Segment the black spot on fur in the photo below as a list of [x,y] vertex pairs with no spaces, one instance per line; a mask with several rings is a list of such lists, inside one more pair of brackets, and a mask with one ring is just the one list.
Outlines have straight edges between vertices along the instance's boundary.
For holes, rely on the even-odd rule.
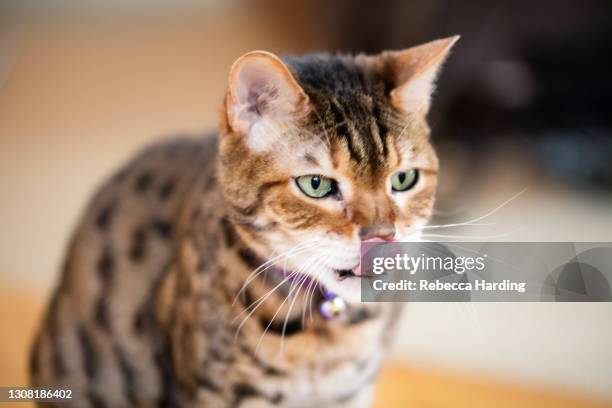
[[238,254],[241,260],[247,265],[252,268],[256,268],[260,266],[261,262],[253,251],[247,248],[240,248],[238,252]]
[[232,204],[230,204],[230,208],[236,213],[244,217],[247,217],[253,215],[256,211],[258,207],[258,205],[256,204],[252,206],[242,207],[237,206]]
[[161,200],[164,200],[168,198],[173,192],[175,188],[175,179],[174,177],[170,177],[163,183],[159,190],[159,196]]
[[100,277],[104,284],[105,284],[111,280],[114,267],[114,260],[111,253],[109,248],[105,248],[98,262],[98,273]]
[[136,314],[134,320],[133,326],[136,333],[140,335],[143,335],[149,332],[149,330],[152,326],[151,322],[152,314],[149,308],[147,303],[144,308],[143,306]]
[[288,337],[298,333],[304,330],[301,317],[287,321],[286,326],[283,318],[278,322],[269,320],[262,318],[260,321],[263,330],[267,330],[267,333],[275,334],[279,336],[283,335],[286,337]]
[[122,379],[122,383],[126,399],[130,402],[132,406],[137,406],[136,381],[136,376],[134,370],[131,366],[125,353],[118,346],[114,346],[114,353],[118,363]]
[[101,209],[96,218],[95,222],[97,227],[102,231],[106,230],[110,223],[115,209],[115,204],[111,203]]
[[216,178],[214,174],[210,174],[206,179],[203,184],[203,191],[205,192],[209,191],[215,186],[216,182]]
[[65,363],[63,357],[58,350],[54,350],[52,357],[52,360],[53,370],[56,376],[60,377],[60,378],[65,376],[67,372],[66,364]]
[[153,228],[160,237],[164,239],[169,239],[172,235],[173,229],[173,225],[169,222],[161,220],[155,220],[152,225]]
[[61,329],[59,326],[59,310],[60,295],[56,293],[52,298],[45,318],[52,347],[52,365],[54,374],[58,377],[64,377],[67,373],[67,368],[59,349],[60,347],[60,341]]
[[253,295],[250,288],[248,286],[244,288],[244,290],[240,294],[239,298],[241,301],[244,307],[249,308],[255,303],[256,299]]
[[378,131],[382,145],[383,149],[382,153],[384,157],[388,157],[387,136],[389,132],[389,128],[382,119],[381,114],[381,108],[376,104],[373,108],[372,113],[374,115],[376,124],[378,128]]
[[210,264],[210,260],[202,256],[201,255],[198,259],[197,266],[197,272],[200,273],[204,273],[208,271],[208,267]]
[[238,383],[233,386],[234,403],[237,407],[243,400],[250,398],[259,397],[263,396],[261,392],[251,385],[246,383]]
[[135,191],[139,193],[143,193],[147,191],[151,185],[153,181],[154,177],[153,176],[150,172],[144,172],[136,179],[135,186]]
[[198,376],[196,379],[197,384],[201,387],[206,389],[214,393],[218,393],[221,392],[221,387],[212,381],[211,378]]
[[80,346],[83,365],[83,367],[87,376],[90,380],[94,378],[96,374],[98,361],[97,360],[97,355],[93,345],[93,342],[91,336],[84,327],[80,327],[77,334]]
[[170,347],[166,345],[166,346],[156,352],[154,356],[155,360],[160,376],[162,385],[161,394],[159,401],[159,407],[168,408],[178,408],[179,406],[177,398],[176,386],[176,374],[173,367]]
[[139,227],[133,231],[131,244],[129,252],[129,257],[133,262],[137,262],[141,260],[144,256],[146,251],[147,241],[147,234],[145,228]]
[[105,408],[108,406],[107,405],[101,397],[95,392],[91,390],[87,392],[87,399],[88,399],[90,403],[92,408]]
[[249,357],[253,362],[265,375],[270,376],[286,376],[287,374],[286,372],[269,364],[263,360],[255,354],[254,349],[249,348],[247,345],[241,342],[239,345],[241,352]]
[[103,293],[99,298],[96,303],[94,313],[94,318],[97,323],[101,328],[107,332],[111,331],[110,319],[108,307],[108,303],[106,301],[106,297]]
[[237,236],[233,226],[227,218],[223,218],[221,221],[221,226],[226,246],[230,248],[235,244],[237,240]]
[[200,207],[197,207],[192,211],[191,216],[191,220],[192,222],[196,222],[201,216],[202,215],[202,211]]

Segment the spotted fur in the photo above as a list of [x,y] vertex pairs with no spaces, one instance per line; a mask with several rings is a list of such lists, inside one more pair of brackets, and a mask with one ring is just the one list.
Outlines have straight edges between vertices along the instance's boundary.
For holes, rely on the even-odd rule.
[[[61,276],[31,353],[31,375],[34,386],[72,387],[75,397],[68,405],[79,407],[177,406],[186,407],[311,407],[315,406],[366,407],[372,402],[374,382],[395,324],[398,307],[386,304],[362,304],[355,298],[359,277],[341,278],[336,272],[358,263],[361,238],[378,233],[380,227],[393,228],[398,239],[415,232],[430,217],[436,184],[437,158],[428,140],[429,132],[425,118],[429,96],[418,105],[411,105],[415,98],[397,93],[436,71],[455,39],[447,39],[396,53],[384,53],[376,57],[317,55],[282,60],[263,52],[246,54],[233,66],[218,136],[164,142],[141,153],[106,183],[94,197],[72,239]],[[337,179],[339,188],[335,195],[318,200],[304,196],[296,186],[295,177],[305,174],[322,174]],[[322,299],[321,288],[331,289],[349,302],[347,313],[335,321],[324,320],[316,311]],[[415,189],[398,195],[389,191],[389,175],[406,167],[419,169],[421,177]],[[280,252],[286,255],[265,273],[251,274]],[[291,272],[300,271],[290,280],[285,276]]]

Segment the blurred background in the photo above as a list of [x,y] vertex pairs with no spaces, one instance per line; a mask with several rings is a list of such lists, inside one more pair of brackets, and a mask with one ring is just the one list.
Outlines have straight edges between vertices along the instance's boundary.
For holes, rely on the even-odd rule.
[[[484,226],[440,229],[428,239],[451,240],[560,241],[612,241],[612,4],[609,0],[505,2],[432,0],[424,1],[140,0],[0,0],[0,334],[0,386],[26,385],[25,357],[33,331],[56,279],[66,242],[86,203],[100,181],[145,144],[176,133],[198,135],[214,127],[230,64],[244,52],[260,48],[280,54],[298,54],[314,51],[377,53],[455,34],[462,35],[442,73],[431,117],[434,142],[441,156],[441,183],[434,224],[460,223],[484,216]],[[612,406],[612,304],[447,304],[409,304],[402,321],[399,336],[379,384],[376,407],[503,406],[546,406],[557,407]]]

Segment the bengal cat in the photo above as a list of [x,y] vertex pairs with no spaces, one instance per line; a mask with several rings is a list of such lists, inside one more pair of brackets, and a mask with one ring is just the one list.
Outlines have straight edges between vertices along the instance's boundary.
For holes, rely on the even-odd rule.
[[374,383],[397,319],[398,306],[360,303],[360,242],[373,239],[413,240],[432,213],[439,163],[430,142],[426,118],[437,72],[458,36],[403,50],[356,56],[319,54],[281,59],[263,50],[247,53],[232,65],[217,136],[168,142],[146,149],[105,183],[93,199],[72,238],[60,281],[53,295],[31,355],[32,385],[73,388],[72,407],[180,407],[366,407],[372,404]]

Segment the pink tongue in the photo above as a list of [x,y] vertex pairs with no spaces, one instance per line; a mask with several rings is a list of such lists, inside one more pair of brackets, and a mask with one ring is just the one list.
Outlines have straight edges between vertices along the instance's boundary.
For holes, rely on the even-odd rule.
[[[373,238],[366,240],[362,241],[362,243],[372,243],[389,242],[393,242],[396,240],[387,240],[380,238]],[[352,271],[355,275],[360,276],[361,274],[361,264],[359,264],[353,268],[352,267]]]

